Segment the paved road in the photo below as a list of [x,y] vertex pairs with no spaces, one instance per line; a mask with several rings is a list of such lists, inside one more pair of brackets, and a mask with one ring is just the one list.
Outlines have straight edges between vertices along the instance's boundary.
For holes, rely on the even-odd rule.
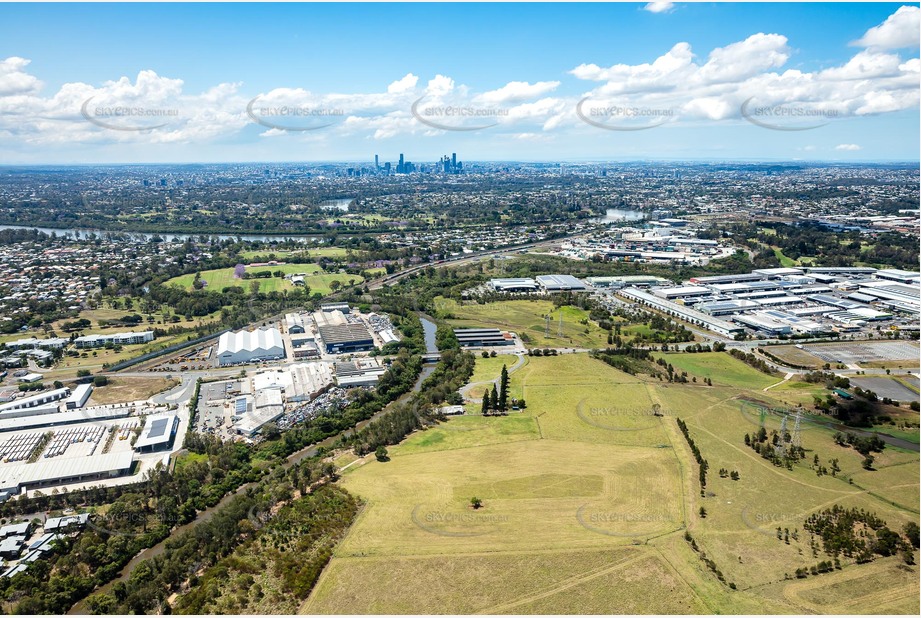
[[[494,384],[498,387],[501,376],[494,378],[496,379],[467,384],[458,391],[465,400],[474,403],[482,403],[482,398],[471,398],[467,396],[468,392],[475,387],[487,384]],[[518,354],[516,363],[511,367],[507,368],[510,375],[524,365],[525,361],[526,355],[522,354]]]
[[477,252],[461,256],[449,258],[433,263],[420,264],[406,269],[368,282],[367,287],[371,290],[379,289],[385,285],[391,285],[401,279],[430,267],[437,268],[461,265],[491,257],[518,252],[527,249],[544,248],[560,244],[585,234],[580,234],[548,240]]

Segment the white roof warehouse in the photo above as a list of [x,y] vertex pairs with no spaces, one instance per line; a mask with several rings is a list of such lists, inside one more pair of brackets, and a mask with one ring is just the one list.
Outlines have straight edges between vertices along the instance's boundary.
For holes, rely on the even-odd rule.
[[229,332],[222,334],[218,343],[217,354],[220,365],[225,365],[249,362],[249,361],[284,357],[285,353],[281,335],[277,328],[268,328],[248,331]]

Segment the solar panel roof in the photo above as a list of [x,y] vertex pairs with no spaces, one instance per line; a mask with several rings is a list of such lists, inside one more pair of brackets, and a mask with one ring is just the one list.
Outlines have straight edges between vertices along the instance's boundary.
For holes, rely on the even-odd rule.
[[161,418],[153,420],[148,435],[151,438],[155,438],[165,434],[169,419],[165,418]]

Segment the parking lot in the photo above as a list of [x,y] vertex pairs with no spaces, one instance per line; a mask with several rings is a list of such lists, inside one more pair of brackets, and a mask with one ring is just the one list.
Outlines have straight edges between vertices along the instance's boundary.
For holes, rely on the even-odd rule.
[[906,341],[876,341],[874,342],[862,342],[804,345],[805,350],[829,363],[859,364],[863,362],[872,362],[906,360],[913,360],[917,361],[919,353],[918,343]]
[[919,401],[919,395],[900,382],[894,379],[886,377],[850,377],[850,382],[855,385],[861,388],[875,392],[881,398],[888,398],[893,400],[902,402],[909,401]]

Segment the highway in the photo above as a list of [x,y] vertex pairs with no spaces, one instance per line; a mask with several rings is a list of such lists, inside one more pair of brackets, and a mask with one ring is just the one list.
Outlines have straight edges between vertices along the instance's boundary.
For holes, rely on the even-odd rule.
[[390,285],[408,276],[430,267],[439,268],[450,266],[456,266],[478,261],[484,258],[516,253],[525,250],[540,248],[548,248],[578,237],[580,235],[573,235],[550,240],[540,241],[496,249],[485,250],[448,258],[431,263],[420,264],[386,276],[368,282],[368,288],[372,290],[379,289],[385,285]]

